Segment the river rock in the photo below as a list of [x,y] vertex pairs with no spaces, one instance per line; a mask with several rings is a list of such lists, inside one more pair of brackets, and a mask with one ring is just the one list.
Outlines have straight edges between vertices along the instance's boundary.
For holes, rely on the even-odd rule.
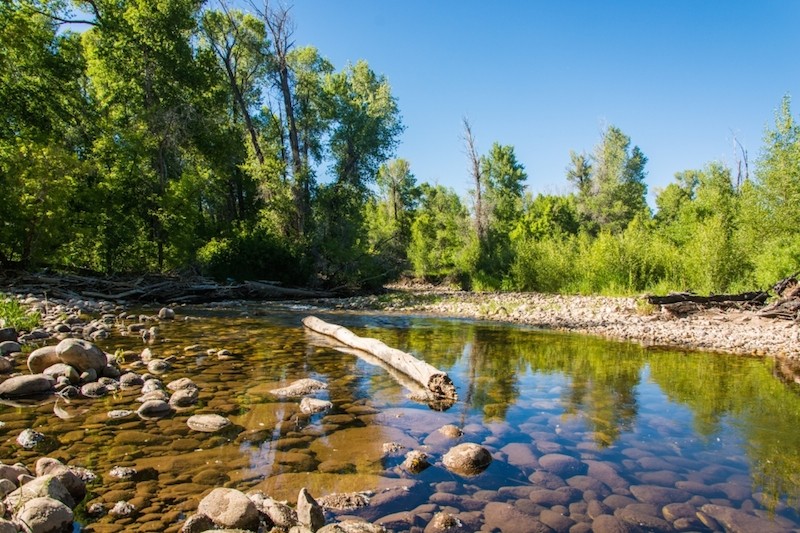
[[327,525],[318,530],[317,533],[387,533],[387,530],[381,526],[359,520],[343,520],[345,521]]
[[257,530],[259,523],[259,513],[253,502],[243,493],[237,490],[228,488],[216,488],[199,502],[197,512],[207,516],[218,526],[225,528],[235,528]]
[[10,340],[6,341],[0,341],[0,356],[4,356],[13,353],[21,352],[22,348],[20,344],[15,341]]
[[498,530],[504,533],[552,533],[551,529],[540,522],[532,515],[521,511],[514,506],[507,503],[499,502],[489,502],[484,509],[485,529],[489,531]]
[[440,512],[435,514],[425,528],[423,533],[471,533],[472,529],[468,528],[464,523],[455,516],[447,512]]
[[184,408],[189,407],[197,403],[199,394],[198,388],[187,388],[185,389],[181,389],[174,392],[169,399],[169,404],[175,408]]
[[726,531],[733,533],[747,533],[751,532],[766,533],[778,533],[786,530],[781,526],[773,521],[753,515],[743,511],[729,507],[712,504],[706,504],[701,507],[701,511],[712,517],[724,527]]
[[168,307],[164,307],[159,310],[158,315],[159,320],[175,320],[175,311]]
[[109,363],[105,366],[100,373],[101,377],[100,379],[105,378],[109,378],[118,381],[121,376],[121,372],[119,368],[114,364]]
[[198,389],[197,385],[189,378],[184,377],[172,381],[167,384],[166,387],[168,390],[175,391],[186,389]]
[[34,374],[32,375],[24,375],[11,377],[0,383],[0,397],[5,397],[12,398],[41,395],[53,392],[55,380],[43,374]]
[[171,413],[172,409],[168,403],[162,400],[146,400],[137,410],[137,414],[143,418],[160,418],[168,415]]
[[330,409],[333,405],[331,402],[324,400],[306,397],[304,397],[300,403],[300,409],[303,413],[308,414],[312,414],[322,412]]
[[349,493],[336,493],[325,495],[317,499],[318,503],[327,509],[334,509],[340,511],[351,511],[369,505],[371,492],[351,492]]
[[304,378],[293,382],[288,386],[268,391],[272,394],[279,397],[287,397],[304,396],[312,393],[318,390],[327,389],[327,385],[320,381],[309,378]]
[[124,517],[132,515],[136,510],[134,505],[126,501],[120,501],[116,502],[114,506],[109,510],[109,514],[120,517]]
[[108,394],[108,389],[105,384],[98,382],[91,382],[84,384],[81,388],[81,393],[84,397],[91,398],[99,398],[104,396]]
[[45,497],[52,498],[61,502],[71,508],[75,506],[75,502],[68,490],[60,480],[51,475],[43,475],[35,478],[8,494],[4,501],[6,508],[11,509],[19,508],[26,502],[35,498]]
[[128,372],[121,375],[119,379],[120,388],[125,389],[131,389],[136,388],[142,386],[144,382],[139,374],[132,372]]
[[278,501],[266,496],[262,493],[258,491],[247,495],[257,508],[259,512],[267,516],[272,522],[276,528],[287,530],[297,525],[298,520],[296,511],[283,502]]
[[147,367],[148,371],[157,374],[162,374],[170,370],[172,366],[170,362],[164,359],[153,359],[147,363]]
[[322,508],[314,498],[313,498],[305,487],[299,491],[297,505],[297,512],[298,522],[302,525],[309,528],[313,533],[325,525],[325,518]]
[[605,514],[595,517],[592,523],[592,531],[596,533],[630,533],[631,529],[626,526],[624,522],[612,515]]
[[0,330],[0,341],[18,341],[18,333],[16,329],[12,327],[2,327]]
[[411,450],[406,455],[402,465],[404,469],[413,474],[418,474],[430,466],[430,463],[428,459],[428,455],[423,452],[415,450]]
[[586,472],[587,466],[577,459],[573,457],[563,454],[554,453],[544,455],[538,459],[542,468],[563,478],[567,478],[573,476],[582,474]]
[[67,530],[71,531],[74,517],[71,508],[59,500],[48,497],[37,497],[25,502],[17,512],[14,520],[25,533],[59,533]]
[[614,516],[638,531],[642,530],[650,532],[658,532],[671,533],[673,530],[672,526],[665,520],[648,512],[644,512],[632,505],[614,511]]
[[205,515],[201,514],[193,514],[186,519],[180,530],[181,533],[201,533],[215,529],[215,525],[211,519]]
[[56,363],[45,369],[43,373],[55,380],[62,376],[67,378],[71,384],[75,384],[79,382],[80,376],[79,372],[72,366],[62,363]]
[[491,454],[484,448],[479,445],[472,443],[463,443],[454,447],[443,456],[443,463],[448,470],[457,474],[465,476],[473,476],[481,473],[488,467],[492,460]]
[[64,363],[71,365],[81,372],[87,371],[91,369],[98,373],[108,364],[108,359],[104,352],[92,343],[82,339],[68,338],[61,341],[56,347],[56,351],[60,360]]
[[164,391],[164,386],[162,381],[158,379],[152,378],[154,379],[147,379],[143,381],[141,392],[142,394],[146,394],[153,391],[158,390]]
[[45,440],[45,435],[30,428],[24,430],[17,436],[16,441],[19,445],[26,449],[32,449]]
[[143,403],[148,401],[157,400],[161,401],[168,402],[169,397],[165,391],[161,390],[154,390],[146,393],[136,398],[136,401]]
[[0,480],[7,480],[12,482],[16,488],[18,485],[18,480],[19,476],[24,475],[30,475],[31,473],[28,469],[21,465],[12,465],[0,464]]
[[43,457],[37,461],[35,469],[37,476],[51,475],[59,480],[65,486],[75,502],[81,502],[86,494],[86,485],[83,479],[70,468],[56,459],[47,457]]
[[636,499],[641,502],[653,504],[661,506],[671,503],[679,503],[684,502],[690,499],[692,495],[686,491],[678,489],[651,485],[632,485],[629,489]]
[[0,373],[4,374],[9,373],[13,370],[14,366],[12,361],[5,357],[0,357]]
[[201,414],[192,416],[186,421],[189,428],[195,431],[212,433],[218,431],[227,427],[231,424],[230,420],[220,415],[214,414]]
[[53,365],[61,362],[57,352],[55,345],[41,347],[35,350],[28,356],[27,365],[32,374],[38,374],[43,373],[45,369]]

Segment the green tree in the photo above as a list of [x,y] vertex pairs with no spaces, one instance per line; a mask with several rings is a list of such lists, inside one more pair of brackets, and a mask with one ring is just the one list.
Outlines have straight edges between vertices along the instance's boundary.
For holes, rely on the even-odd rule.
[[86,146],[90,141],[92,111],[86,97],[86,75],[80,40],[75,33],[59,31],[57,21],[22,2],[5,2],[0,5],[0,163],[0,190],[4,198],[0,211],[0,261],[4,264],[16,263],[24,265],[62,259],[87,209],[78,200],[80,192],[91,178],[92,166],[85,161]]
[[420,187],[420,200],[411,229],[411,239],[408,250],[408,256],[416,276],[423,278],[438,278],[458,275],[459,268],[465,260],[463,255],[468,247],[470,235],[475,235],[469,231],[470,226],[469,213],[456,193],[452,190],[440,185],[433,186],[424,182]]
[[568,177],[578,188],[577,198],[579,210],[589,223],[590,227],[594,232],[603,227],[615,233],[622,232],[638,213],[649,211],[645,199],[647,187],[644,181],[646,174],[645,167],[647,159],[638,146],[631,147],[631,139],[615,126],[609,126],[604,133],[600,143],[596,146],[591,158],[591,165],[587,164],[585,157],[573,156],[573,167],[568,169]]

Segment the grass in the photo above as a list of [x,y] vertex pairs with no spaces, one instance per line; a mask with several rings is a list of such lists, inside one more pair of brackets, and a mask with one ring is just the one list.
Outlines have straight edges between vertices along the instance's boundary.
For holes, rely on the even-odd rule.
[[29,313],[16,299],[2,299],[0,302],[0,326],[14,328],[18,331],[31,331],[40,325],[41,321],[41,316],[37,313]]

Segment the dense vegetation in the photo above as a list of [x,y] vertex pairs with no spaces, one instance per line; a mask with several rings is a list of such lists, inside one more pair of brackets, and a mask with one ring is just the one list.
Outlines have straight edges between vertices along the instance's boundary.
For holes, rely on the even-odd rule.
[[467,288],[626,293],[648,290],[689,289],[704,292],[763,287],[799,269],[800,259],[800,133],[785,97],[769,130],[752,176],[740,166],[735,173],[718,163],[677,173],[674,182],[657,193],[655,215],[646,202],[646,156],[620,128],[609,126],[592,152],[565,154],[566,176],[575,191],[565,196],[525,194],[526,173],[512,146],[494,144],[486,154],[478,154],[469,123],[464,136],[474,185],[469,200],[440,185],[416,182],[408,160],[392,159],[404,124],[387,80],[362,61],[339,70],[314,48],[293,45],[290,12],[269,6],[244,12],[224,6],[215,10],[200,0],[74,0],[71,5],[55,0],[13,0],[0,3],[0,214],[0,262],[5,266],[51,266],[106,274],[138,272],[196,272],[220,277],[272,279],[294,284],[334,287],[378,284],[406,272],[428,279],[448,280]]

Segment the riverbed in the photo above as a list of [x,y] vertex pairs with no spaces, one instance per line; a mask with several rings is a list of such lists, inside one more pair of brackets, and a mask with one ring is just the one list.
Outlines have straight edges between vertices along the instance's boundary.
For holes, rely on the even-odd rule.
[[[466,531],[585,531],[615,522],[654,531],[728,529],[782,531],[799,528],[800,402],[795,386],[774,378],[775,360],[663,348],[541,329],[528,325],[395,313],[334,310],[306,305],[237,303],[178,308],[176,320],[159,324],[158,339],[146,345],[139,335],[114,335],[97,343],[131,366],[146,346],[157,356],[172,359],[172,368],[159,377],[165,382],[188,376],[199,386],[199,404],[161,419],[108,418],[109,410],[136,410],[138,391],[117,391],[107,397],[0,407],[5,439],[0,446],[2,462],[31,465],[44,454],[99,475],[76,519],[86,531],[178,531],[203,496],[217,486],[262,493],[294,503],[302,486],[319,499],[335,493],[362,493],[370,504],[353,509],[326,509],[328,522],[355,517],[378,523],[393,531],[422,531],[439,512],[454,516]],[[311,313],[409,352],[451,375],[460,399],[444,411],[410,399],[406,390],[382,369],[320,341],[301,327],[301,319]],[[460,442],[480,443],[494,458],[485,472],[468,478],[449,472],[442,463],[443,454]],[[269,391],[309,376],[328,385],[314,397],[332,402],[330,410],[310,415],[300,411],[298,398],[278,398]],[[186,426],[189,415],[211,412],[229,418],[232,426],[219,433],[197,433]],[[34,450],[23,450],[14,439],[26,427],[46,434],[46,444]],[[414,474],[402,466],[405,453],[416,449],[428,455],[431,466]],[[123,517],[107,513],[119,501],[129,502],[135,511]],[[133,468],[134,477],[112,476],[114,467]],[[461,436],[440,429],[455,425]]]

